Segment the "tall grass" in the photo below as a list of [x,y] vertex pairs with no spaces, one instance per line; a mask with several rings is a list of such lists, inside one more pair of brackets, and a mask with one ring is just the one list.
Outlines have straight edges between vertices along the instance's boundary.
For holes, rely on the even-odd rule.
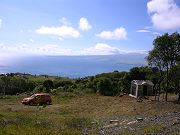
[[149,125],[148,125],[142,128],[143,135],[144,134],[156,134],[160,132],[165,126],[162,124],[151,124]]
[[[86,132],[88,129],[88,134],[93,135],[98,134],[101,126],[101,122],[105,119],[112,117],[119,116],[130,116],[141,115],[145,114],[147,116],[153,114],[158,114],[162,112],[168,111],[176,111],[180,110],[180,106],[176,104],[159,102],[144,101],[139,104],[135,99],[128,96],[118,97],[112,97],[102,96],[94,94],[89,94],[75,93],[63,92],[58,95],[52,95],[53,100],[52,105],[49,105],[43,108],[43,106],[23,106],[20,102],[26,95],[10,96],[6,99],[0,99],[0,135],[28,135],[32,134],[41,135],[52,135],[79,135]],[[163,129],[163,125],[150,125],[140,129],[140,133],[146,134],[151,133],[157,133]],[[126,131],[121,134],[131,134],[131,132]]]

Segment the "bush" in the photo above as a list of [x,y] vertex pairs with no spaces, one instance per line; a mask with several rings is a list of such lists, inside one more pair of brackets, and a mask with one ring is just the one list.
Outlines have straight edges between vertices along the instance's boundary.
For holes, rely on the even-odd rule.
[[39,85],[35,87],[34,92],[41,92],[45,91],[45,89],[43,85]]
[[97,87],[99,91],[99,93],[106,96],[110,96],[114,95],[113,90],[113,88],[111,80],[107,78],[101,78],[99,82],[97,83]]

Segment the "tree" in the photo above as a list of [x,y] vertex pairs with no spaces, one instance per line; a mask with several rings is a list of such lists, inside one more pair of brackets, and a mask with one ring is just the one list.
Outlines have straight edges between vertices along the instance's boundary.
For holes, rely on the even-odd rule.
[[146,73],[144,69],[144,67],[135,67],[131,69],[130,70],[129,74],[132,82],[132,80],[145,80],[146,78]]
[[46,92],[49,92],[51,88],[53,88],[54,85],[52,80],[45,80],[43,84],[43,85],[46,89]]
[[112,84],[111,80],[107,78],[101,78],[99,82],[97,83],[97,87],[99,91],[99,93],[106,96],[110,96],[114,95],[113,91]]
[[129,73],[127,73],[121,78],[119,84],[120,82],[120,86],[122,90],[122,92],[127,93],[131,92],[130,91],[130,87],[131,81],[132,81],[130,76]]
[[173,68],[172,71],[174,72],[170,72],[170,76],[171,84],[173,89],[178,95],[178,101],[180,101],[180,64],[179,64]]
[[33,81],[29,81],[28,79],[27,86],[27,90],[29,91],[33,91],[35,89],[36,85],[37,84]]
[[[166,79],[166,86],[165,90],[166,94],[166,102],[167,100],[168,89],[170,88],[169,83],[169,76],[171,69],[173,69],[180,61],[180,37],[179,33],[174,33],[170,35],[167,33],[161,36],[158,36],[153,42],[154,47],[153,48],[149,53],[147,60],[150,66],[156,66],[159,70],[161,74],[161,78],[159,82],[159,84],[163,81],[162,78],[165,79]],[[167,74],[164,74],[165,73]]]
[[1,78],[3,82],[3,94],[5,95],[7,91],[9,84],[10,80],[9,77],[5,76],[4,76]]

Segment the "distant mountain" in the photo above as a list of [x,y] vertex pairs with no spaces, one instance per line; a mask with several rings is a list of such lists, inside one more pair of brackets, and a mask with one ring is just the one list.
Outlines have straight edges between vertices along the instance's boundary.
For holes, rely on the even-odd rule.
[[17,60],[13,60],[16,61],[11,63],[7,66],[4,66],[0,67],[0,69],[1,73],[18,72],[24,73],[39,74],[56,75],[70,77],[80,77],[89,76],[105,72],[111,72],[116,70],[121,71],[127,71],[131,68],[136,66],[140,66],[147,65],[145,58],[147,56],[144,54],[129,53],[127,54],[110,55],[86,56],[37,56],[25,57]]

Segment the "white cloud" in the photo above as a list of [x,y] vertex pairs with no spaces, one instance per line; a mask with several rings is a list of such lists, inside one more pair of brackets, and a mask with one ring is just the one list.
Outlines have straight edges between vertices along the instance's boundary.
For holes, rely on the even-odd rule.
[[94,46],[89,48],[87,48],[81,51],[81,54],[84,55],[115,55],[119,54],[134,53],[141,53],[143,54],[148,52],[145,50],[123,50],[117,47],[114,47],[104,43],[98,43]]
[[146,26],[144,28],[136,31],[136,32],[143,33],[148,33],[156,36],[161,35],[159,32],[153,31],[152,27]]
[[79,25],[79,29],[81,29],[83,31],[87,31],[91,29],[92,27],[89,23],[87,19],[83,17],[81,19],[80,17]]
[[[81,34],[80,33],[78,29],[72,27],[70,21],[69,23],[65,17],[64,17],[60,19],[60,22],[63,24],[60,26],[55,26],[57,27],[53,26],[49,27],[50,26],[41,26],[40,28],[36,29],[36,33],[41,34],[48,35],[52,35],[59,36],[59,39],[62,40],[65,38],[69,38],[71,37],[76,38],[80,37]],[[92,26],[91,26],[86,18],[82,17],[81,19],[80,17],[79,25],[79,29],[83,31],[86,31],[92,28]]]
[[127,37],[127,32],[125,28],[122,27],[118,28],[117,28],[113,31],[103,31],[100,33],[95,35],[97,36],[104,39],[111,40],[115,39],[119,40],[122,39],[126,39]]
[[0,45],[0,50],[9,55],[10,53],[12,56],[17,55],[15,56],[28,55],[72,55],[72,50],[70,49],[60,47],[62,46],[50,44],[49,45],[33,46],[25,44],[21,44],[23,45],[6,46],[8,45]]
[[61,38],[67,38],[69,37],[78,38],[80,35],[79,31],[70,26],[63,25],[59,27],[53,27],[41,26],[38,30],[37,28],[36,33],[41,34],[52,35],[59,36]]
[[162,35],[158,32],[153,32],[152,34],[157,36],[158,35]]
[[145,29],[140,29],[142,30],[137,30],[136,32],[144,33],[148,33],[152,31],[150,31]]
[[180,7],[176,4],[174,0],[152,0],[147,3],[147,5],[148,13],[150,14],[152,22],[154,27],[158,29],[165,30],[180,28]]
[[82,51],[82,54],[85,55],[107,55],[118,54],[120,51],[120,49],[115,47],[113,47],[107,44],[102,43],[98,43],[93,47],[87,48]]
[[71,49],[63,48],[57,45],[46,45],[42,46],[34,48],[33,53],[34,51],[34,49],[37,54],[52,55],[72,55],[73,54]]
[[110,45],[103,43],[97,43],[96,45],[88,48],[84,48],[79,50],[74,50],[67,48],[63,48],[62,46],[54,44],[43,45],[35,46],[30,45],[26,44],[9,46],[7,45],[0,44],[0,49],[2,53],[0,54],[0,61],[2,61],[1,59],[6,58],[22,57],[30,55],[41,55],[56,56],[67,55],[65,56],[89,55],[112,55],[130,53],[145,53],[148,51],[142,50],[123,50],[117,47],[114,47]]
[[0,29],[2,26],[2,19],[0,19]]

